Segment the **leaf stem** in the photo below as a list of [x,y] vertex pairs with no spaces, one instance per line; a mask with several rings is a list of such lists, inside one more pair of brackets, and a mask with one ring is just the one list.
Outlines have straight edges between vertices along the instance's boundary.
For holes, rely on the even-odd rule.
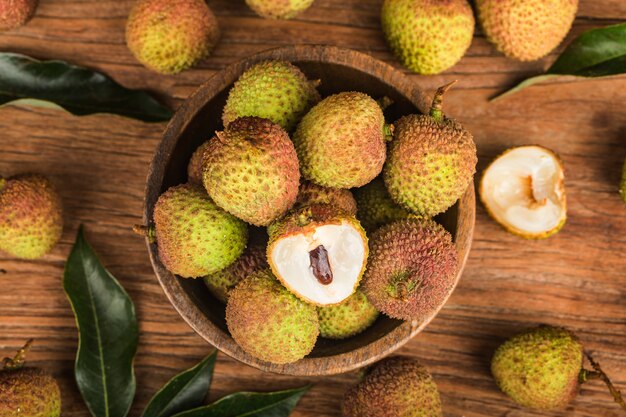
[[622,409],[626,411],[626,403],[623,398],[620,391],[613,385],[611,381],[601,368],[599,364],[592,358],[590,354],[585,352],[585,354],[594,369],[593,371],[582,369],[579,378],[579,382],[583,383],[589,380],[600,379],[606,384],[615,402],[620,405]]

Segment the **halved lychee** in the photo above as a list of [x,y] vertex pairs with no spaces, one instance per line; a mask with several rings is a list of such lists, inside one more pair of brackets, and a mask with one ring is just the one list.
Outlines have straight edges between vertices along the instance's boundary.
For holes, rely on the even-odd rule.
[[533,145],[517,147],[508,150],[494,160],[484,173],[480,185],[480,196],[489,214],[509,232],[531,239],[539,239],[548,237],[558,232],[566,222],[566,202],[563,166],[558,156],[550,150],[540,146]]
[[276,277],[293,293],[304,301],[321,306],[338,304],[354,293],[364,272],[369,250],[366,234],[358,221],[354,217],[328,205],[312,205],[292,212],[268,228],[270,239],[267,250],[268,261]]

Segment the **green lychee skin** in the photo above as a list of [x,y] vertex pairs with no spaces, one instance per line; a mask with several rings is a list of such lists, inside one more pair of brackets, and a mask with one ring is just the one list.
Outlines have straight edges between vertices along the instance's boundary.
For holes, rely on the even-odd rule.
[[510,338],[496,350],[491,363],[491,371],[500,389],[517,403],[525,407],[544,410],[553,410],[563,408],[576,396],[579,389],[579,376],[582,370],[583,358],[583,348],[577,337],[567,330],[562,328],[549,326],[540,326]]
[[50,252],[61,237],[63,228],[62,203],[54,187],[45,177],[35,174],[25,174],[6,179],[0,178],[0,250],[4,251],[13,256],[24,259],[37,259]]
[[309,8],[313,4],[314,0],[246,0],[247,5],[257,14],[262,17],[272,19],[290,19]]
[[475,22],[471,7],[466,0],[385,0],[382,7],[381,18],[383,31],[387,42],[398,59],[411,71],[421,74],[438,74],[455,65],[463,56],[471,44],[474,32]]
[[294,209],[320,204],[327,204],[352,216],[356,216],[357,212],[357,205],[354,197],[349,190],[325,187],[309,182],[303,182],[300,187],[297,199],[295,204]]
[[257,271],[266,269],[270,266],[267,261],[265,246],[256,245],[247,248],[245,252],[230,266],[222,270],[204,277],[204,282],[214,296],[226,305],[230,293],[237,284],[248,276]]
[[24,25],[31,19],[35,12],[38,4],[38,0],[9,0],[0,2],[0,32],[10,30]]
[[522,61],[532,61],[544,57],[557,47],[567,35],[575,18],[578,6],[578,0],[476,0],[477,15],[487,39],[495,45],[497,49],[508,57]]
[[25,367],[13,370],[0,370],[0,416],[5,417],[59,417],[61,413],[61,402],[59,386],[52,376],[38,368]]
[[443,417],[443,412],[439,392],[432,377],[426,368],[413,359],[399,356],[387,358],[374,365],[365,376],[361,382],[346,392],[342,407],[342,417]]
[[477,162],[476,146],[472,135],[459,124],[451,119],[444,119],[439,122],[429,115],[411,115],[400,118],[395,124],[394,140],[390,144],[388,156],[384,169],[383,176],[386,187],[393,200],[419,216],[432,217],[447,210],[461,197],[473,180]]
[[303,358],[312,351],[319,334],[319,325],[315,307],[300,300],[279,283],[269,269],[254,273],[242,281],[231,291],[226,308],[226,319],[229,330],[234,340],[249,354],[263,361],[279,364],[291,363]]
[[126,28],[126,41],[128,47],[138,61],[150,69],[163,74],[174,74],[191,67],[210,54],[219,40],[220,32],[217,20],[215,16],[204,0],[139,0],[130,12]]
[[284,128],[287,132],[291,132],[305,113],[316,103],[321,99],[316,87],[317,82],[308,80],[299,68],[285,61],[266,61],[255,65],[243,73],[231,89],[224,109],[222,118],[224,127],[237,118],[245,116],[255,116],[268,119]]
[[366,231],[372,232],[382,226],[408,217],[411,213],[395,203],[388,192],[381,177],[379,177],[363,187],[354,190],[354,194],[357,204],[358,212],[357,217]]
[[320,328],[320,335],[325,338],[334,339],[343,339],[351,337],[362,332],[373,324],[376,320],[379,314],[378,310],[371,304],[367,298],[361,291],[357,290],[353,295],[340,304],[332,306],[322,307],[317,307],[318,316]]
[[210,196],[218,205],[239,218],[256,226],[266,226],[289,210],[296,201],[300,179],[299,163],[293,144],[285,130],[269,120],[256,117],[242,117],[230,123],[223,132],[219,132],[210,141],[203,158],[203,183]]
[[247,240],[247,224],[217,206],[209,197],[200,185],[184,184],[169,189],[159,197],[154,209],[154,221],[159,257],[164,266],[171,272],[185,278],[193,278],[200,277],[220,271],[235,262],[244,251]]
[[380,173],[386,157],[386,141],[390,139],[390,131],[385,121],[382,109],[376,101],[364,93],[356,92],[343,92],[325,98],[308,112],[299,124],[292,138],[301,164],[301,171],[304,178],[319,185],[334,188],[349,188],[362,186],[370,182]]

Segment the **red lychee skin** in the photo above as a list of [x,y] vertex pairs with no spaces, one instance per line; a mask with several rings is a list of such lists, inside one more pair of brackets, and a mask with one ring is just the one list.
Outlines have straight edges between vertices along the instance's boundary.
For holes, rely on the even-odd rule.
[[31,19],[34,14],[38,4],[38,0],[2,0],[0,3],[0,31],[4,31],[16,28],[24,25]]
[[362,284],[362,290],[377,309],[390,317],[405,320],[426,320],[438,311],[454,287],[456,274],[458,267],[458,255],[454,247],[450,233],[432,220],[409,218],[382,227],[372,234],[370,240],[370,257]]

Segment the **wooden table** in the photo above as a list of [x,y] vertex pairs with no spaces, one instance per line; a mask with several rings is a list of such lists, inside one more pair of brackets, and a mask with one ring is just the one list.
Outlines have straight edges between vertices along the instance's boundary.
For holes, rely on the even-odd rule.
[[[429,92],[452,78],[461,81],[447,96],[446,108],[474,133],[479,149],[479,170],[506,147],[536,142],[556,150],[565,161],[569,211],[568,225],[556,236],[544,241],[527,241],[505,233],[479,206],[473,250],[458,289],[433,323],[398,353],[419,357],[432,371],[441,390],[446,416],[622,416],[600,382],[586,384],[577,400],[564,413],[542,413],[520,410],[498,391],[487,368],[493,349],[506,337],[533,323],[561,324],[575,331],[623,392],[626,386],[626,209],[616,191],[626,150],[626,76],[586,81],[568,79],[532,88],[492,105],[486,100],[493,94],[546,67],[556,54],[536,63],[517,63],[499,55],[478,32],[466,57],[445,75],[412,78]],[[29,363],[47,368],[59,379],[63,393],[63,417],[88,416],[73,379],[73,362],[78,339],[74,319],[61,285],[64,263],[81,222],[104,263],[129,291],[137,307],[141,331],[136,367],[139,391],[131,415],[136,417],[154,392],[174,374],[194,364],[211,348],[185,324],[166,299],[153,274],[143,240],[133,234],[130,227],[140,220],[147,167],[164,127],[107,115],[76,117],[54,110],[11,106],[0,109],[0,173],[7,175],[25,171],[45,172],[59,186],[65,206],[67,225],[61,243],[45,258],[36,262],[16,261],[0,254],[0,267],[8,272],[0,277],[0,356],[12,354],[29,336],[37,339]],[[58,58],[101,70],[128,87],[154,89],[175,107],[201,83],[228,64],[264,49],[294,43],[330,44],[360,50],[398,66],[382,39],[378,16],[381,0],[318,0],[311,9],[295,21],[275,22],[256,18],[240,0],[208,0],[223,28],[223,39],[212,57],[196,68],[176,76],[158,76],[135,62],[124,43],[124,26],[132,0],[42,0],[36,17],[27,27],[0,35],[0,50],[19,52],[42,58]],[[342,392],[357,379],[356,373],[326,378],[296,378],[262,373],[220,354],[210,399],[240,390],[265,390],[317,384],[300,404],[294,416],[338,416]],[[626,3],[622,0],[583,0],[570,37],[587,29],[626,20]]]

